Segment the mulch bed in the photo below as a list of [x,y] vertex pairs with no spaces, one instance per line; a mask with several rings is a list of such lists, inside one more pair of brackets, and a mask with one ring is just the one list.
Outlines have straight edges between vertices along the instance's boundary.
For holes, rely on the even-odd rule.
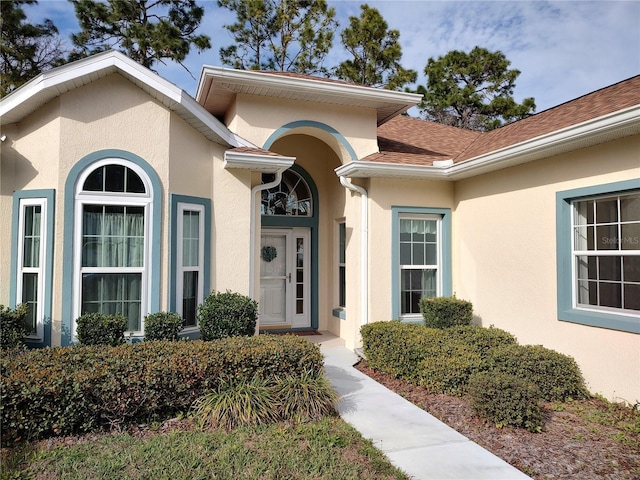
[[574,402],[563,411],[555,411],[550,404],[545,405],[545,424],[541,433],[533,433],[517,428],[499,428],[474,415],[466,400],[462,398],[430,393],[423,387],[419,387],[372,369],[364,361],[356,365],[357,369],[408,400],[515,467],[535,479],[626,480],[640,480],[640,434],[629,431],[623,432],[627,439],[624,443],[615,438],[620,436],[620,429],[591,422],[576,413],[591,407],[606,408],[601,400],[595,399]]

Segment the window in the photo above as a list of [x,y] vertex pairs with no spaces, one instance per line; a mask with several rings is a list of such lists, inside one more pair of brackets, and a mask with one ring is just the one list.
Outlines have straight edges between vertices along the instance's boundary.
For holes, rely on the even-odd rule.
[[209,292],[210,261],[211,199],[175,194],[170,194],[171,205],[170,218],[170,260],[169,285],[169,310],[182,315],[184,328],[197,330],[197,308],[204,300],[204,295]]
[[197,306],[203,302],[204,252],[204,205],[178,203],[178,219],[177,234],[180,244],[177,249],[177,271],[176,301],[177,311],[183,318],[184,327],[197,327],[196,314]]
[[75,253],[76,271],[76,317],[85,313],[96,312],[107,314],[121,314],[128,318],[127,332],[138,335],[143,329],[142,319],[149,312],[148,299],[149,271],[148,251],[151,240],[149,230],[151,195],[149,183],[142,169],[135,164],[115,159],[99,161],[79,179],[76,195],[76,249]]
[[51,322],[54,222],[54,205],[55,191],[50,188],[40,190],[24,190],[13,192],[13,210],[11,228],[13,232],[11,246],[10,307],[23,303],[28,304],[30,332],[24,340],[32,347],[49,346],[51,342]]
[[[302,176],[293,170],[289,169],[284,172],[282,176],[282,181],[276,186],[266,190],[262,191],[261,206],[261,214],[265,216],[299,216],[308,217],[312,216],[312,198],[311,191],[307,183]],[[272,182],[274,178],[274,174],[263,174],[262,184]]]
[[392,207],[392,313],[395,318],[401,318],[410,321],[421,318],[419,307],[419,301],[422,297],[451,296],[451,209],[412,207]]
[[[558,193],[558,315],[560,319],[594,326],[640,332],[640,181],[631,181]],[[626,188],[634,185],[638,188]]]
[[338,306],[344,308],[346,305],[346,223],[343,221],[338,223]]

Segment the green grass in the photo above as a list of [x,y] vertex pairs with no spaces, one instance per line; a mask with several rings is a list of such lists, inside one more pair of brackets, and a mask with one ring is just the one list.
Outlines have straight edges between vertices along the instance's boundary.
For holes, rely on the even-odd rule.
[[197,429],[152,434],[141,439],[127,433],[94,435],[89,441],[47,449],[47,441],[3,452],[2,479],[38,478],[91,479],[208,479],[341,479],[408,479],[405,475],[390,464],[387,459],[355,430],[339,418],[334,417],[302,424],[278,423],[265,426],[240,427],[228,432],[221,430],[204,431]]

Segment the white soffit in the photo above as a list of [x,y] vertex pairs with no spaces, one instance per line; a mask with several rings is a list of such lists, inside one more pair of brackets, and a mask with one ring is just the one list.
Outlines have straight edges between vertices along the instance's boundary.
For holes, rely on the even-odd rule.
[[54,98],[72,90],[78,88],[114,73],[118,73],[133,83],[159,102],[182,117],[185,121],[209,140],[228,146],[236,147],[253,145],[230,131],[185,92],[175,85],[117,51],[108,51],[44,72],[0,100],[0,120],[2,125],[18,122]]
[[263,72],[238,70],[204,65],[202,70],[196,93],[196,100],[214,115],[222,118],[237,94],[244,94],[286,99],[375,109],[377,113],[377,124],[380,125],[397,115],[403,113],[420,102],[422,95],[362,86],[328,80],[296,77]]
[[252,171],[257,171],[265,173],[274,173],[285,170],[291,167],[295,161],[295,157],[290,157],[271,155],[265,155],[243,152],[235,152],[227,150],[224,155],[224,169],[248,169]]

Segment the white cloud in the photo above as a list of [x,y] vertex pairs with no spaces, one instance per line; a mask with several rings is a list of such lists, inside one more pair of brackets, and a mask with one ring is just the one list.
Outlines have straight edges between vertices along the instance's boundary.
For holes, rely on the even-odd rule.
[[[399,30],[403,53],[403,66],[419,71],[419,83],[425,83],[423,71],[429,57],[441,56],[454,49],[468,51],[477,45],[492,50],[501,50],[511,62],[512,67],[521,71],[515,94],[517,100],[533,95],[540,111],[640,73],[640,1],[454,1],[386,0],[366,2],[371,6],[378,9],[391,28]],[[234,22],[233,13],[218,8],[215,0],[200,1],[205,9],[205,16],[199,31],[212,37],[212,49],[202,54],[192,51],[185,63],[197,79],[203,64],[220,65],[218,51],[233,41],[222,25]],[[37,6],[25,6],[25,13],[36,23],[51,17],[64,37],[78,30],[72,3],[62,0],[40,0]],[[340,25],[334,40],[334,48],[324,65],[335,65],[348,57],[340,46],[339,33],[348,23],[348,16],[359,16],[361,2],[354,0],[329,0],[330,5],[335,7]],[[160,74],[193,95],[197,84],[180,65],[170,63],[157,69]]]

